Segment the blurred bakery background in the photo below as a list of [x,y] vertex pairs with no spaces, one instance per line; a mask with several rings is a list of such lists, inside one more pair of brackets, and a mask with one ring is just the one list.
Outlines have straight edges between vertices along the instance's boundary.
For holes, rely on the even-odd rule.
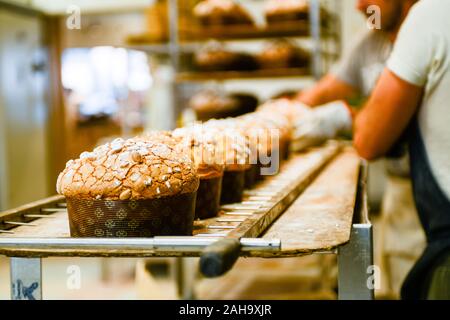
[[[273,97],[289,96],[309,86],[326,73],[343,53],[350,48],[356,35],[365,28],[364,18],[354,7],[355,1],[328,0],[310,1],[305,10],[280,13],[270,11],[265,0],[241,0],[229,15],[218,15],[208,8],[208,3],[200,5],[198,0],[12,0],[0,2],[0,211],[55,194],[55,181],[66,161],[99,144],[119,136],[133,136],[147,129],[170,129],[197,120],[234,116],[253,111],[257,105]],[[176,290],[166,279],[175,268],[171,259],[153,260],[149,262],[126,259],[116,261],[104,259],[45,259],[44,279],[52,279],[43,292],[49,298],[177,298]],[[209,280],[201,284],[200,291],[204,298],[336,298],[334,281],[324,278],[321,266],[327,263],[324,257],[315,257],[259,262],[256,273],[254,264],[243,261],[220,283]],[[374,212],[378,210],[384,183],[383,169],[376,163],[371,166],[370,204]],[[82,290],[72,291],[65,287],[66,267],[73,264],[80,265],[85,275]],[[7,280],[1,284],[0,297],[8,298]],[[8,265],[1,257],[1,277],[7,277]],[[145,270],[153,274],[151,278],[142,274]],[[136,263],[144,265],[136,269]]]

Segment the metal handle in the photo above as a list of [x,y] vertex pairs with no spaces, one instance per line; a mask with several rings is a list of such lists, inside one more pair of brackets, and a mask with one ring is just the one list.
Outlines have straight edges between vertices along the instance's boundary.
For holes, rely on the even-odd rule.
[[229,271],[237,260],[239,256],[241,248],[241,244],[239,239],[222,239],[206,247],[201,256],[200,263],[200,269],[203,275],[208,278],[217,277],[222,275]]
[[[166,252],[175,251],[179,252],[202,253],[206,247],[210,246],[225,239],[216,237],[212,238],[181,236],[175,236],[171,237],[165,236],[150,238],[38,238],[0,237],[0,249],[13,249],[17,248],[31,250],[47,250],[51,249],[62,250],[74,250],[78,249],[97,250],[152,250],[160,252]],[[281,241],[277,239],[249,238],[240,238],[241,251],[279,250],[281,246]]]

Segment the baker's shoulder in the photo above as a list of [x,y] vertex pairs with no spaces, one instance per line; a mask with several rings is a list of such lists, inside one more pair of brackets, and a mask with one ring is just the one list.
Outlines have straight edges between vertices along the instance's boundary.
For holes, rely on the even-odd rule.
[[421,0],[416,2],[413,6],[411,12],[415,11],[419,10],[419,11],[423,10],[434,9],[436,10],[449,7],[450,3],[449,1],[445,1],[427,0]]
[[371,53],[376,52],[379,47],[384,45],[389,42],[389,38],[385,34],[384,32],[376,30],[366,30],[357,36],[355,43],[352,49],[355,54],[360,55],[368,55]]
[[408,15],[407,20],[413,20],[416,22],[421,22],[428,25],[431,21],[435,22],[443,18],[447,20],[448,13],[450,10],[450,1],[423,0],[420,0],[412,7]]
[[[449,30],[450,30],[449,25],[448,12],[450,12],[450,1],[420,0],[410,10],[401,28],[398,39],[408,39],[405,41],[409,42],[414,40],[419,41],[429,41],[432,39],[431,34],[439,34],[443,33],[448,34]],[[397,40],[397,42],[402,42],[401,40]]]

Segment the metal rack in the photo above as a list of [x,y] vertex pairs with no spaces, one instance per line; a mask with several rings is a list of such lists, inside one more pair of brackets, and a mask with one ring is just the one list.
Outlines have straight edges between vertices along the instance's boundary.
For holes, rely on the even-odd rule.
[[[281,31],[279,33],[286,33],[287,36],[299,37],[304,36],[309,32],[309,37],[313,42],[313,55],[312,74],[316,80],[323,76],[324,51],[322,47],[322,41],[324,38],[324,34],[322,30],[321,20],[321,4],[333,4],[333,9],[335,13],[340,11],[340,5],[338,1],[310,0],[310,17],[308,21],[309,25],[306,29],[305,26],[298,26],[300,29],[298,34],[292,33],[292,34]],[[176,72],[180,71],[179,67],[180,55],[187,47],[199,48],[191,42],[185,43],[180,43],[179,28],[179,9],[178,0],[168,0],[169,30],[169,41],[168,43],[171,60]],[[241,37],[232,36],[228,37],[220,37],[219,40],[244,40],[259,39],[258,35],[249,35]],[[340,41],[338,32],[335,29],[331,36],[335,41],[337,47],[337,51],[340,51]],[[331,28],[338,29],[340,25],[339,20],[335,14],[330,16],[333,22]],[[268,74],[267,77],[271,77],[274,75]],[[304,74],[299,74],[299,76],[304,76]]]
[[[123,238],[105,239],[69,238],[65,198],[57,196],[1,213],[0,254],[11,257],[11,295],[13,299],[42,299],[41,259],[47,257],[67,256],[75,257],[178,257],[178,268],[183,270],[183,257],[200,257],[204,260],[208,249],[215,247],[223,240],[233,240],[239,244],[230,260],[219,252],[219,258],[224,258],[224,266],[221,270],[225,273],[239,256],[268,258],[288,256],[298,256],[315,253],[337,254],[339,267],[339,297],[346,299],[373,299],[373,288],[368,287],[368,268],[373,264],[372,241],[372,227],[367,215],[367,200],[365,194],[366,166],[353,154],[347,150],[340,151],[340,147],[333,143],[304,154],[295,155],[283,166],[279,175],[268,178],[253,189],[247,190],[243,202],[222,207],[223,211],[218,217],[204,221],[198,221],[193,237],[159,237],[144,239]],[[342,222],[339,232],[343,236],[315,246],[301,244],[292,252],[283,232],[278,239],[270,231],[285,223],[282,218],[296,209],[296,203],[304,201],[303,208],[314,211],[314,205],[308,198],[308,193],[317,193],[317,184],[324,180],[327,188],[331,185],[341,188],[340,182],[327,177],[336,172],[337,167],[348,178],[350,189],[345,201],[339,204],[332,202],[332,206],[341,207],[336,214]],[[178,287],[185,297],[193,298],[190,277],[180,276],[177,279]],[[333,193],[333,189],[326,189],[325,193]]]
[[[168,4],[168,42],[158,44],[132,44],[131,48],[142,50],[150,54],[162,54],[168,56],[175,75],[172,87],[174,99],[170,107],[176,118],[181,111],[180,105],[185,105],[184,91],[182,87],[186,84],[211,81],[218,82],[241,79],[300,78],[318,80],[337,58],[340,53],[340,38],[339,34],[340,22],[336,15],[341,9],[340,1],[332,0],[310,0],[310,17],[307,23],[298,26],[299,32],[289,31],[284,33],[290,37],[306,37],[312,39],[312,62],[310,67],[302,69],[260,70],[245,72],[214,72],[210,73],[202,72],[184,72],[181,67],[181,57],[184,52],[196,52],[206,39],[191,39],[187,41],[180,39],[179,13],[180,15],[179,0],[166,0]],[[236,36],[218,37],[223,41],[241,41],[258,40],[275,37],[275,33],[271,35],[260,31],[259,35],[252,33]],[[330,29],[334,30],[329,34],[324,34],[321,22],[321,7],[322,3],[333,9],[334,14],[330,16]],[[333,40],[335,50],[329,50],[329,39]],[[174,125],[177,120],[173,119]]]

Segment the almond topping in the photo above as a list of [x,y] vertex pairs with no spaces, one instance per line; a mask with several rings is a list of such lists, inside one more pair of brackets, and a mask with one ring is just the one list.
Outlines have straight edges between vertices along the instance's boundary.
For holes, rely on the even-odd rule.
[[131,156],[133,161],[137,163],[142,163],[143,161],[143,157],[139,152],[135,151],[134,151]]
[[130,189],[127,189],[121,193],[119,197],[120,200],[128,200],[131,196],[132,194]]
[[147,179],[144,183],[144,185],[148,187],[152,185],[152,178]]

